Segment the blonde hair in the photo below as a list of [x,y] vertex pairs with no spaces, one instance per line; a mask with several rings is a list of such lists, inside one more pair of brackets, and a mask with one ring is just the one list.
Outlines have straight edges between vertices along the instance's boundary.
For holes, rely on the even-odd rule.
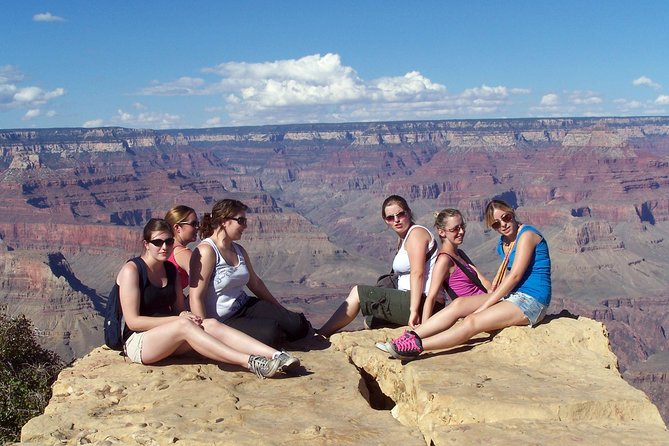
[[497,199],[492,199],[487,205],[485,211],[485,222],[487,227],[491,227],[495,220],[494,215],[493,216],[495,210],[500,210],[507,213],[512,214],[515,221],[519,223],[516,219],[515,212],[511,206],[503,200]]

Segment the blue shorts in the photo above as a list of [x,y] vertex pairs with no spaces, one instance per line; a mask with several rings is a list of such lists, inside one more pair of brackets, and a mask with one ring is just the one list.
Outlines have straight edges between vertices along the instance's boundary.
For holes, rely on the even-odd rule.
[[521,292],[513,292],[501,300],[507,301],[519,307],[530,323],[533,326],[542,320],[546,314],[548,306],[541,303],[531,296]]

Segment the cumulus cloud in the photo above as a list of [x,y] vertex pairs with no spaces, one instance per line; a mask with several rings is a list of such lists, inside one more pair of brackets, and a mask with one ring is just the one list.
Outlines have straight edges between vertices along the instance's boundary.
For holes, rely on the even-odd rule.
[[669,95],[660,95],[654,100],[655,104],[662,105],[669,105]]
[[[330,122],[380,120],[395,120],[429,118],[435,119],[483,113],[498,113],[511,102],[511,96],[529,94],[527,89],[484,85],[468,89],[458,94],[451,94],[444,85],[434,82],[416,70],[397,76],[387,76],[368,80],[361,78],[353,68],[343,64],[338,54],[311,55],[300,58],[257,63],[229,62],[202,69],[203,77],[183,77],[167,82],[154,81],[138,93],[145,95],[216,95],[221,97],[222,106],[229,119],[224,123],[232,125],[254,124],[266,122],[280,123],[301,122]],[[216,119],[210,125],[220,125],[221,121]]]
[[645,76],[642,76],[632,81],[633,86],[646,86],[651,88],[657,90],[661,89],[661,85],[655,82],[651,79]]
[[558,95],[554,93],[548,93],[550,94],[543,95],[541,99],[540,104],[542,106],[554,106],[558,105],[560,101]]
[[46,13],[40,13],[36,14],[33,16],[33,20],[39,22],[61,22],[66,20],[63,17],[57,16],[49,12],[44,12]]
[[25,120],[29,120],[37,117],[41,115],[41,113],[40,109],[29,109],[24,115],[22,119]]
[[58,88],[48,91],[36,86],[22,86],[18,85],[24,80],[24,75],[17,69],[10,65],[0,66],[0,110],[5,109],[10,109],[23,108],[28,111],[36,109],[54,99],[64,95],[66,91],[62,88]]
[[99,127],[103,126],[104,122],[102,119],[93,119],[95,120],[90,120],[83,123],[81,127],[88,128],[92,128]]
[[181,122],[181,116],[167,113],[155,112],[144,112],[136,114],[130,113],[118,108],[116,116],[110,121],[112,121],[111,125],[116,125],[128,127],[144,127],[165,129],[178,127]]
[[593,105],[600,104],[603,102],[601,98],[597,93],[590,91],[574,91],[569,94],[568,99],[570,103],[577,105]]

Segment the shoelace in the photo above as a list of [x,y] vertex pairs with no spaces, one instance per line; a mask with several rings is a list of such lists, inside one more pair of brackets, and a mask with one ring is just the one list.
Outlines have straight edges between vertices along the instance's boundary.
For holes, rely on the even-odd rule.
[[259,378],[264,379],[266,378],[263,374],[264,370],[263,369],[267,367],[267,359],[263,357],[259,356],[254,356],[249,359],[250,368]]
[[406,334],[409,336],[402,337],[395,341],[394,344],[397,350],[401,352],[414,351],[420,351],[420,347],[418,345],[416,341],[416,335],[409,333]]

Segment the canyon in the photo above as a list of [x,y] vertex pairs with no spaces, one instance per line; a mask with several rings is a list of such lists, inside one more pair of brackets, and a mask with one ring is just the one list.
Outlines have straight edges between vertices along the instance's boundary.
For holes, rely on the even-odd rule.
[[149,217],[160,217],[175,204],[188,204],[202,216],[218,199],[232,197],[249,204],[249,226],[241,242],[251,254],[253,265],[275,294],[286,306],[301,310],[318,326],[356,283],[371,283],[388,268],[396,243],[380,218],[380,204],[387,195],[400,194],[408,198],[418,222],[431,228],[433,212],[448,206],[462,210],[468,224],[464,249],[485,273],[492,277],[499,261],[493,253],[497,235],[483,227],[483,210],[489,198],[500,197],[516,207],[520,219],[539,228],[549,243],[553,265],[553,314],[565,310],[604,322],[623,377],[649,395],[666,421],[669,417],[667,336],[669,325],[666,271],[669,266],[669,117],[440,121],[294,125],[204,129],[146,130],[115,128],[81,129],[0,129],[0,302],[10,314],[24,313],[33,320],[41,341],[68,361],[80,357],[102,344],[100,313],[120,265],[140,251],[140,229]]

